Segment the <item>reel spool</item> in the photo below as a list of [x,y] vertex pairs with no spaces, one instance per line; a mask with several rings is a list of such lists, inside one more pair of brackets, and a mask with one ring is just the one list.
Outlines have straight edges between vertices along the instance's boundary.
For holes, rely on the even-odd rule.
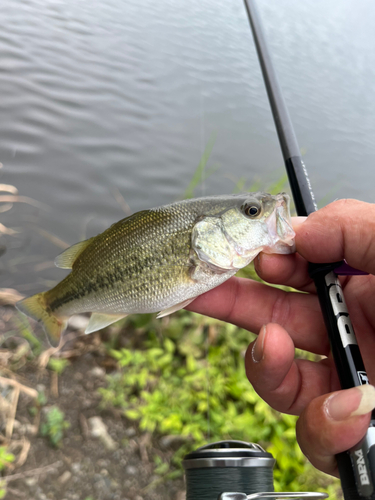
[[310,492],[296,493],[275,493],[273,483],[273,469],[275,462],[274,457],[257,444],[231,440],[229,441],[220,441],[204,446],[185,456],[183,463],[186,479],[186,500],[246,500],[288,498],[298,498],[321,499],[326,498],[327,494]]
[[185,471],[187,491],[186,500],[217,500],[219,495],[223,492],[246,492],[247,494],[265,491],[274,491],[273,482],[273,469],[275,461],[271,454],[264,451],[259,445],[240,441],[219,441],[202,447],[184,457],[183,464]]

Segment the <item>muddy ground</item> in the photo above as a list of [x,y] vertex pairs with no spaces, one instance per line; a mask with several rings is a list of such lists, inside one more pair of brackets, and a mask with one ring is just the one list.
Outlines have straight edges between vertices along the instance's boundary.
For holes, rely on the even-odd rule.
[[[1,422],[1,439],[15,455],[16,461],[1,472],[7,483],[7,494],[5,498],[11,500],[25,499],[32,500],[183,500],[185,496],[183,478],[165,482],[156,472],[153,458],[156,454],[168,461],[178,443],[171,440],[140,432],[133,422],[127,421],[116,409],[100,407],[100,396],[97,390],[106,384],[106,373],[115,369],[114,361],[106,355],[99,333],[73,340],[65,348],[65,354],[70,361],[61,375],[45,367],[50,352],[32,359],[22,351],[25,342],[4,341],[0,350],[0,386],[2,406],[0,410]],[[41,425],[45,419],[45,415],[54,404],[65,414],[65,419],[69,424],[59,447],[52,447],[47,437],[41,436]],[[14,310],[2,307],[0,311],[0,333],[9,332],[16,327],[12,319]],[[32,394],[26,394],[27,387],[45,395],[45,401],[39,406]],[[16,402],[17,390],[20,395]]]

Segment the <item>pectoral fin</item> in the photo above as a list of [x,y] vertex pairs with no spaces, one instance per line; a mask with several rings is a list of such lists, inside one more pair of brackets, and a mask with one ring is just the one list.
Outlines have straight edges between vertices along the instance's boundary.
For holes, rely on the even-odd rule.
[[193,297],[193,298],[183,301],[159,312],[157,316],[158,319],[173,313],[185,307],[193,301],[196,297]]
[[75,244],[68,248],[56,257],[54,262],[57,267],[64,269],[72,269],[74,263],[77,258],[83,251],[92,241],[95,237],[86,240]]
[[84,334],[89,334],[98,330],[102,329],[119,320],[127,316],[127,314],[110,314],[96,313],[92,313],[87,327]]

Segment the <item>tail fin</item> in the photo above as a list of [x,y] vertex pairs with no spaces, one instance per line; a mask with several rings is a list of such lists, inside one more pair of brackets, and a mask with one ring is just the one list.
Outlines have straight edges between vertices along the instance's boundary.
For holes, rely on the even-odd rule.
[[44,297],[45,293],[43,292],[30,297],[29,297],[18,302],[16,306],[19,311],[41,323],[51,345],[56,346],[59,344],[62,332],[65,330],[67,321],[65,319],[59,318],[48,311],[46,302]]

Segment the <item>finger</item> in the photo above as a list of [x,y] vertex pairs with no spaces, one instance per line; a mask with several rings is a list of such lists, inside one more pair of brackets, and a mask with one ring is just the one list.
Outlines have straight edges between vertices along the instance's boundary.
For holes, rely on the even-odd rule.
[[350,265],[358,269],[375,274],[375,240],[373,236],[375,232],[375,205],[355,200],[339,200],[309,215],[305,222],[295,228],[296,234],[296,250],[307,260],[313,262],[332,262],[339,261],[345,258]]
[[362,439],[368,427],[372,411],[375,407],[375,388],[370,385],[364,385],[316,398],[306,408],[297,423],[297,439],[303,452],[315,467],[329,474],[338,476],[338,472],[335,455],[351,448]]
[[[303,257],[296,253],[286,255],[274,254],[268,254],[261,252],[254,261],[256,271],[261,278],[268,283],[281,284],[303,291],[311,293],[316,293],[315,285],[309,275],[308,270],[308,262]],[[292,217],[292,223],[294,229],[301,225],[306,219],[306,217]]]
[[283,328],[276,324],[268,324],[262,328],[257,340],[249,346],[245,358],[245,364],[247,376],[257,393],[271,406],[278,411],[298,415],[302,412],[312,399],[333,390],[332,381],[339,388],[338,380],[331,376],[332,366],[328,360],[317,363],[311,361],[294,359],[294,343],[290,336]]
[[236,325],[254,332],[258,332],[263,324],[272,322],[288,328],[290,334],[296,347],[319,354],[328,355],[329,351],[329,343],[317,296],[292,292],[288,292],[247,279],[234,277],[218,287],[200,296],[191,303],[186,309],[210,316]]
[[269,283],[282,284],[303,291],[311,293],[316,293],[316,288],[308,273],[308,262],[303,257],[296,253],[287,255],[260,253],[254,262],[254,263],[257,274],[265,281]]

